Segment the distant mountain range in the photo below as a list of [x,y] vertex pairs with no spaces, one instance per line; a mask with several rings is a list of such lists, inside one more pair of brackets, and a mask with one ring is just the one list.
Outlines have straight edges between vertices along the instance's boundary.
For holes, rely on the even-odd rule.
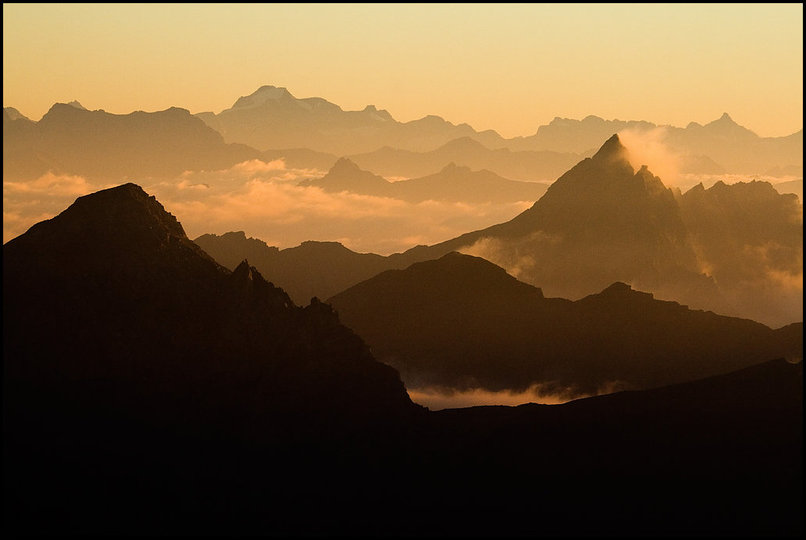
[[[413,167],[407,152],[429,153],[456,139],[475,141],[485,147],[487,163],[470,162],[449,158],[458,164],[494,170],[503,176],[522,180],[549,179],[530,170],[527,177],[520,164],[511,163],[538,158],[544,163],[536,170],[559,168],[563,170],[569,166],[568,161],[590,153],[612,134],[627,130],[637,134],[653,133],[653,140],[664,143],[680,162],[681,172],[712,174],[726,173],[762,175],[783,168],[802,176],[803,146],[802,130],[788,136],[763,138],[734,122],[727,113],[704,126],[693,122],[684,128],[657,125],[646,121],[605,120],[592,115],[580,120],[557,118],[547,125],[540,126],[534,135],[507,139],[490,130],[478,132],[466,124],[455,125],[436,116],[428,116],[416,121],[399,123],[386,111],[369,106],[362,111],[347,111],[321,98],[296,99],[286,88],[263,86],[251,95],[239,98],[232,107],[217,114],[207,112],[196,115],[223,135],[228,142],[240,142],[262,150],[282,148],[303,148],[344,156],[353,155],[356,162],[384,175],[411,177],[429,173],[445,165],[445,160],[429,170]],[[497,168],[493,163],[506,157],[510,163]],[[504,151],[493,154],[487,149],[508,150],[514,154],[508,157]],[[397,171],[412,170],[411,176]],[[427,162],[437,156],[423,156]],[[372,152],[370,156],[356,155]]]
[[513,150],[521,150],[567,152],[585,152],[600,145],[602,141],[614,133],[629,131],[638,136],[651,135],[653,144],[662,144],[680,160],[681,172],[708,174],[730,173],[763,175],[784,172],[799,176],[803,175],[803,134],[802,130],[787,136],[779,137],[760,137],[737,123],[725,112],[720,118],[703,126],[695,122],[689,123],[685,128],[658,125],[644,121],[605,120],[595,116],[589,116],[582,120],[555,118],[550,124],[539,127],[537,133],[531,136],[514,138],[507,141],[507,147]]
[[[388,536],[438,533],[482,536],[593,535],[798,535],[803,533],[803,458],[802,365],[775,359],[724,375],[648,391],[618,393],[557,406],[483,407],[430,412],[411,402],[396,370],[377,361],[360,337],[340,323],[332,307],[316,300],[300,308],[244,261],[230,273],[187,239],[180,223],[157,200],[132,183],[80,197],[57,217],[42,222],[3,246],[3,360],[4,532],[11,534],[210,534]],[[728,350],[756,335],[760,341],[735,354],[744,357],[762,349],[767,335],[789,334],[790,329],[772,332],[752,323],[693,313],[672,303],[661,303],[620,285],[577,303],[550,300],[481,259],[456,255],[407,269],[401,277],[422,273],[431,296],[410,296],[405,305],[423,300],[423,321],[438,317],[424,308],[437,306],[470,323],[475,315],[457,307],[521,309],[529,305],[574,305],[614,334],[598,337],[602,354],[621,350],[628,361],[637,361],[649,336],[659,336],[667,315],[680,315],[682,332],[688,316],[712,323],[674,344],[672,333],[659,339],[675,351],[689,351],[702,361],[666,356],[669,366],[723,369],[737,361],[713,343],[729,327]],[[646,363],[650,379],[664,379],[662,369]],[[490,284],[490,289],[459,279],[469,275]],[[556,343],[558,349],[584,350],[581,343]],[[588,320],[573,320],[583,334]],[[592,366],[596,358],[577,361]]]
[[32,178],[49,171],[115,180],[178,174],[185,170],[226,168],[241,160],[284,158],[295,167],[329,169],[339,157],[348,157],[362,167],[387,177],[419,177],[435,173],[452,162],[475,169],[486,169],[515,181],[552,181],[583,157],[590,156],[611,134],[626,131],[665,147],[680,173],[803,176],[803,130],[784,137],[761,137],[734,122],[727,114],[703,126],[693,122],[684,128],[657,125],[646,121],[605,120],[591,115],[582,120],[556,118],[531,136],[506,139],[491,130],[479,132],[466,124],[456,125],[434,115],[410,122],[397,122],[387,111],[368,106],[362,111],[346,111],[322,98],[296,98],[285,88],[264,85],[252,94],[238,99],[232,107],[219,113],[205,112],[192,115],[208,126],[195,123],[187,110],[174,108],[154,113],[135,112],[118,116],[100,111],[88,111],[77,102],[56,105],[38,122],[32,122],[12,107],[4,107],[4,177],[11,180]]
[[296,98],[285,88],[267,85],[260,88],[251,95],[239,98],[232,107],[219,113],[205,112],[196,114],[207,124],[221,133],[228,142],[240,142],[261,150],[280,148],[307,148],[342,156],[375,150],[385,145],[403,149],[422,152],[431,150],[459,137],[471,136],[489,147],[498,147],[503,140],[495,131],[476,132],[467,124],[455,125],[437,116],[427,116],[419,120],[403,123],[394,120],[387,111],[377,109],[371,105],[360,111],[344,111],[340,107],[321,98]]
[[802,322],[775,331],[756,322],[692,310],[678,303],[657,300],[650,294],[633,290],[624,283],[614,283],[601,292],[573,302],[559,298],[545,298],[541,290],[519,281],[485,259],[452,252],[437,260],[414,264],[404,270],[389,270],[329,298],[342,321],[367,340],[377,358],[398,368],[409,389],[433,387],[454,391],[480,388],[491,391],[524,391],[535,385],[545,394],[569,397],[611,392],[617,389],[641,389],[688,381],[737,369],[778,357],[802,358]]
[[538,200],[545,192],[549,184],[540,182],[525,182],[509,180],[487,170],[473,171],[468,167],[458,166],[452,162],[436,173],[422,177],[392,182],[359,167],[352,161],[346,158],[340,158],[323,178],[303,180],[299,185],[320,187],[329,192],[337,192],[346,191],[354,193],[384,197],[389,197],[415,203],[429,200],[496,204],[500,203]]
[[220,135],[184,109],[175,108],[153,113],[138,111],[123,116],[100,111],[88,111],[74,101],[71,105],[56,103],[37,123],[3,109],[3,175],[5,180],[25,180],[35,178],[50,171],[59,174],[80,175],[94,180],[113,181],[151,177],[176,177],[185,170],[216,169],[226,168],[246,160],[259,158],[258,151],[241,144],[226,144]]
[[512,180],[529,181],[553,181],[582,158],[587,156],[583,153],[544,151],[512,151],[507,148],[490,149],[471,137],[460,137],[428,152],[416,152],[394,148],[387,146],[368,153],[352,155],[348,157],[361,167],[386,176],[412,178],[428,175],[452,162],[475,169],[487,169]]

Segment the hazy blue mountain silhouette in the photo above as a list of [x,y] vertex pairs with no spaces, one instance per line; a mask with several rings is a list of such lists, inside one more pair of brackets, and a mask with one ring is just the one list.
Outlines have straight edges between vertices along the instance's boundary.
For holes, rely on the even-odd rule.
[[101,110],[89,111],[74,104],[56,104],[36,123],[20,118],[14,120],[3,111],[4,177],[8,180],[34,178],[49,171],[56,173],[79,175],[93,179],[112,180],[152,177],[176,176],[186,170],[227,168],[239,162],[260,157],[258,151],[241,144],[225,144],[221,135],[190,114],[187,110],[176,108],[150,113],[139,111],[124,115],[109,114]]
[[343,321],[365,339],[379,359],[397,368],[409,388],[440,387],[458,390],[474,389],[523,391],[536,384],[549,393],[577,396],[623,388],[647,388],[693,380],[785,356],[794,358],[802,355],[802,322],[777,331],[749,320],[726,317],[709,312],[695,311],[677,303],[657,300],[650,294],[633,290],[625,283],[615,283],[601,292],[573,302],[560,298],[545,298],[541,290],[519,281],[485,259],[453,253],[434,261],[417,263],[404,270],[388,270],[329,299]]

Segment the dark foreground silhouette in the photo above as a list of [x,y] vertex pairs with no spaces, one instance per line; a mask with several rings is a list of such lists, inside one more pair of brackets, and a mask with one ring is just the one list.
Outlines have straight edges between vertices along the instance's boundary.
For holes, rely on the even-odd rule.
[[180,224],[139,187],[129,184],[77,199],[69,209],[4,246],[4,533],[218,534],[561,535],[586,534],[802,534],[802,364],[773,361],[709,379],[648,391],[617,394],[554,406],[488,407],[430,412],[410,402],[396,371],[374,360],[361,339],[339,323],[329,305],[314,302],[302,309],[245,263],[231,273],[216,264],[185,237]]

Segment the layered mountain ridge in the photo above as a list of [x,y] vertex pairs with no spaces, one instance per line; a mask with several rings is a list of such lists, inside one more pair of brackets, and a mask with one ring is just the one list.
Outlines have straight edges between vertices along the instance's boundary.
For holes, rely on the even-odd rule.
[[541,290],[517,280],[487,260],[453,252],[439,259],[414,264],[404,270],[388,270],[329,299],[343,321],[367,341],[378,358],[399,369],[409,389],[434,387],[450,390],[524,391],[535,386],[544,394],[570,397],[611,392],[615,389],[641,389],[694,380],[784,356],[796,362],[802,355],[802,322],[776,331],[750,320],[727,317],[708,312],[692,310],[676,302],[656,300],[652,294],[635,290],[621,281],[574,302],[560,298],[546,298]]
[[[4,245],[4,420],[4,530],[9,533],[60,534],[71,533],[317,535],[418,535],[435,531],[463,535],[642,534],[646,533],[796,535],[802,533],[802,362],[769,361],[729,374],[653,390],[625,392],[555,406],[481,407],[430,412],[412,404],[396,370],[375,360],[364,341],[342,324],[331,307],[316,300],[301,308],[243,259],[229,273],[186,238],[180,222],[137,185],[126,184],[79,198],[67,210]],[[418,303],[423,322],[451,311],[450,320],[471,329],[474,315],[496,301],[504,322],[514,307],[578,304],[545,296],[486,261],[459,253],[391,275],[391,282],[416,274],[415,285],[430,290],[430,295],[410,295],[400,307]],[[658,302],[620,283],[585,301],[603,305],[615,327],[614,302],[621,302],[630,318],[614,339],[642,338],[630,329],[651,327],[654,313],[688,313],[681,305]],[[738,321],[735,345],[765,329],[749,321]],[[722,335],[717,324],[700,329],[702,334]],[[802,342],[802,327],[783,330]],[[706,356],[711,342],[691,337],[689,344],[703,343]],[[713,369],[721,355],[700,364]],[[612,351],[613,343],[603,343],[599,355]],[[324,251],[344,252],[340,246],[327,244]],[[402,321],[410,312],[396,309]]]

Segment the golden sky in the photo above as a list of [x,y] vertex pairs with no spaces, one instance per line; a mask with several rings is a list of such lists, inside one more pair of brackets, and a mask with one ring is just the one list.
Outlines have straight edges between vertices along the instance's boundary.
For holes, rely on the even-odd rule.
[[762,136],[784,136],[803,128],[803,5],[797,4],[124,4],[3,4],[3,106],[12,106],[36,121],[56,102],[79,101],[88,108],[123,114],[136,110],[156,111],[179,105],[195,113],[229,108],[237,98],[267,84],[285,87],[298,98],[320,96],[350,111],[371,104],[387,109],[398,121],[409,121],[433,113],[455,123],[466,122],[478,130],[494,129],[506,137],[531,134],[556,116],[580,119],[592,114],[608,119],[643,120],[682,127],[691,121],[706,123],[728,112],[735,121]]

